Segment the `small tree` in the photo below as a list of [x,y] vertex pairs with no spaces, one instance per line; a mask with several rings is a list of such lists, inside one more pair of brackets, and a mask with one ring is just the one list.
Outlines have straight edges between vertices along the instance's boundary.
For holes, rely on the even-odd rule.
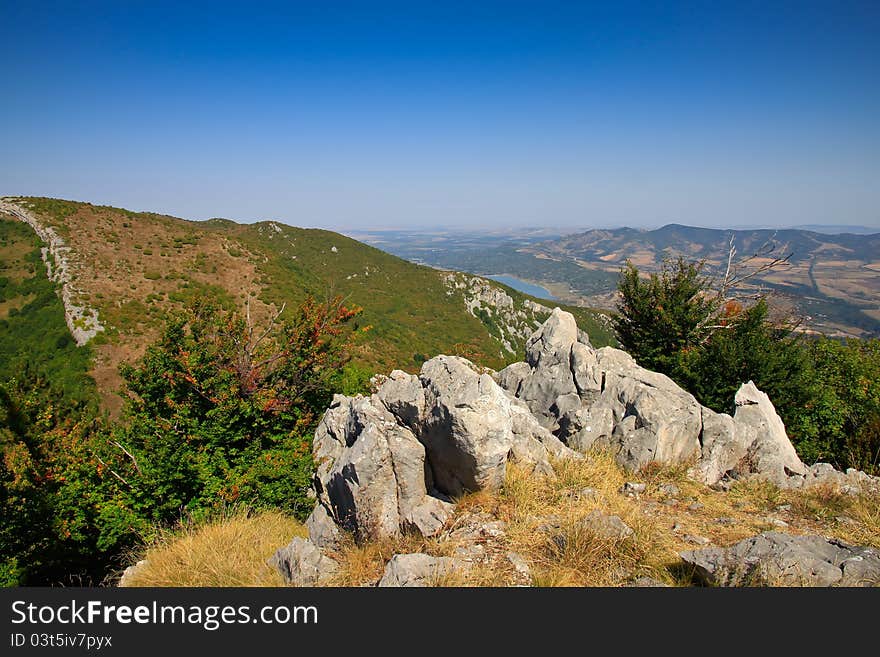
[[717,303],[706,295],[710,281],[702,272],[704,263],[692,263],[679,258],[675,261],[664,261],[660,273],[651,274],[646,280],[640,277],[638,269],[628,261],[621,275],[618,288],[620,295],[617,307],[618,313],[612,322],[621,345],[643,366],[673,375],[682,353],[699,346],[703,340],[708,320],[716,309]]
[[728,303],[725,308],[716,318],[723,330],[715,330],[704,344],[683,354],[676,365],[676,376],[683,386],[692,392],[701,403],[719,412],[733,413],[734,409],[734,395],[742,383],[751,380],[761,389],[769,394],[775,405],[792,419],[794,410],[808,403],[813,391],[809,363],[800,338],[787,327],[775,325],[768,321],[768,306],[766,300],[762,299],[746,310],[734,303]]

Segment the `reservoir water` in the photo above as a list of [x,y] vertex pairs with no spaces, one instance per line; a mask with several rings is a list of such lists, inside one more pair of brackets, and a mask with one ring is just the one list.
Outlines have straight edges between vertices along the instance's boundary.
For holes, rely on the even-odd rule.
[[505,284],[516,290],[535,297],[553,301],[559,300],[551,294],[546,288],[530,283],[521,280],[512,276],[504,274],[505,275],[489,275],[485,277]]

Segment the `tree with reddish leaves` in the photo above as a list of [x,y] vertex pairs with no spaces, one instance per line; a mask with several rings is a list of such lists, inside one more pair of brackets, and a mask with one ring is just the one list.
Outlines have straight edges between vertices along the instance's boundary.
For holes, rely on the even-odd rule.
[[253,506],[282,508],[304,518],[312,508],[307,493],[311,472],[311,432],[333,395],[333,384],[348,359],[352,335],[350,322],[361,310],[347,306],[338,297],[322,304],[310,298],[292,313],[283,308],[262,327],[253,326],[248,315],[225,311],[205,299],[192,303],[181,316],[170,321],[159,339],[135,366],[122,368],[128,391],[126,426],[112,439],[117,452],[112,472],[128,485],[126,507],[150,522],[169,522],[183,514],[198,515],[228,504],[243,503]]

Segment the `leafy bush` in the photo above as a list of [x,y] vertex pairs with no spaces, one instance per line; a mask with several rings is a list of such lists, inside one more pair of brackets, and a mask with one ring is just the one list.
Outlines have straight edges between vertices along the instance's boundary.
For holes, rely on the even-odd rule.
[[320,305],[309,298],[292,317],[257,330],[237,315],[206,301],[193,301],[185,315],[169,322],[160,340],[149,348],[137,366],[122,368],[130,396],[126,426],[115,433],[119,474],[132,484],[125,503],[142,519],[165,524],[178,518],[182,511],[194,517],[231,503],[245,503],[258,508],[279,508],[304,519],[313,505],[306,495],[312,470],[310,436],[318,417],[331,400],[335,383],[348,356],[347,345],[350,333],[346,325],[358,312],[344,307],[339,299]]
[[844,342],[823,338],[808,343],[805,348],[805,355],[811,365],[811,376],[814,382],[811,398],[800,408],[793,409],[793,427],[800,437],[798,448],[810,460],[830,461],[839,467],[855,467],[870,472],[877,472],[880,465],[880,340],[849,340]]

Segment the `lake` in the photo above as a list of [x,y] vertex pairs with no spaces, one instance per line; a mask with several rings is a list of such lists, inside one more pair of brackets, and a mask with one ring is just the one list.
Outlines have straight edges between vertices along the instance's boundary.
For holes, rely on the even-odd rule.
[[509,275],[504,274],[502,275],[489,275],[485,277],[505,284],[516,290],[535,297],[553,301],[559,300],[551,294],[546,288],[526,282]]

